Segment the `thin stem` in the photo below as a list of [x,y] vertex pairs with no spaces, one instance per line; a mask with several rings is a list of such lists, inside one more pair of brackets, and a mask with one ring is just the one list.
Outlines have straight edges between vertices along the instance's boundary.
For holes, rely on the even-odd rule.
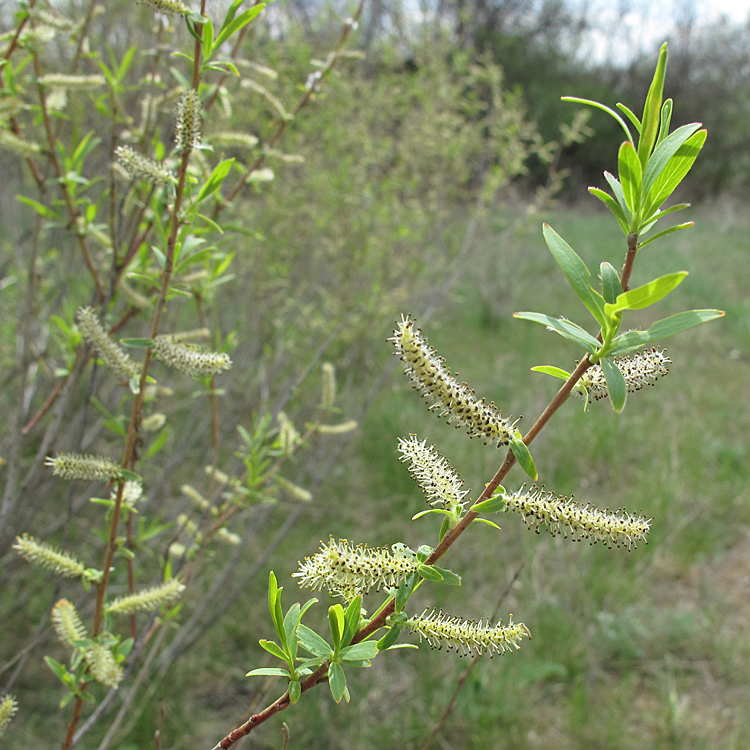
[[[183,149],[174,204],[171,215],[170,232],[167,245],[159,295],[152,319],[150,338],[155,339],[158,334],[160,323],[173,273],[175,248],[180,224],[180,212],[186,182],[187,170],[192,149],[189,144]],[[117,549],[117,538],[125,485],[125,481],[121,480],[118,484],[117,492],[110,523],[109,536],[102,567],[102,578],[97,587],[97,595],[91,634],[93,639],[99,634],[104,616],[104,607],[106,591],[113,560]],[[153,350],[147,348],[141,373],[139,390],[133,401],[122,463],[123,468],[130,469],[136,461],[136,447],[142,415],[143,399]],[[77,698],[62,750],[70,750],[83,705],[83,698]],[[197,39],[195,45],[192,78],[193,87],[197,90],[200,82],[200,65],[201,43]],[[201,13],[205,13],[205,0],[201,1]]]

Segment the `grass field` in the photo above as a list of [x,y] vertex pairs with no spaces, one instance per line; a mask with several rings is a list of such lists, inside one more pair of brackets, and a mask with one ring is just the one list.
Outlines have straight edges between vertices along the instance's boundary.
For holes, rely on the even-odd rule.
[[[750,428],[750,304],[746,291],[747,223],[734,218],[730,210],[703,207],[696,212],[697,227],[643,250],[632,283],[677,269],[691,274],[679,290],[646,315],[626,322],[628,327],[690,307],[720,307],[728,316],[666,342],[672,373],[654,387],[631,396],[621,417],[606,402],[593,404],[586,414],[579,399],[570,400],[532,447],[543,485],[601,507],[639,511],[654,519],[649,545],[630,552],[529,533],[518,517],[503,516],[501,533],[481,524],[461,538],[445,564],[465,576],[462,590],[423,586],[411,609],[436,604],[451,613],[477,618],[489,615],[516,570],[520,575],[500,608],[528,625],[534,636],[520,653],[483,661],[468,679],[437,748],[744,748],[750,743],[750,642],[745,625],[750,617],[750,510],[747,463]],[[470,385],[528,428],[557,388],[552,378],[528,372],[537,363],[571,368],[577,355],[573,345],[533,324],[511,319],[515,309],[568,315],[586,326],[538,231],[496,247],[488,234],[476,249],[449,307],[423,327],[430,341]],[[475,498],[505,454],[466,437],[429,414],[405,379],[395,374],[363,424],[351,462],[326,494],[325,504],[305,526],[306,554],[330,534],[373,544],[434,543],[439,521],[407,519],[425,507],[420,492],[394,454],[397,438],[412,433],[428,438],[451,460]],[[400,651],[352,678],[353,704],[337,709],[322,690],[285,717],[297,746],[328,748],[421,748],[467,664],[449,653]],[[612,236],[609,218],[599,213],[559,212],[548,221],[595,269],[603,259],[621,264],[623,243]],[[515,468],[505,483],[509,489],[524,483],[524,476]],[[277,735],[268,729],[257,746],[275,747]],[[291,546],[303,544],[298,529]]]

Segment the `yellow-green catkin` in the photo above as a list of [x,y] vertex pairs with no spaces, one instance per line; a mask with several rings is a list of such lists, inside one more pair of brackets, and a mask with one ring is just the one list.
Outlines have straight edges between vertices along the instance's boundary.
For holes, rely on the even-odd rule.
[[172,172],[159,163],[138,153],[129,146],[119,146],[115,152],[118,162],[132,179],[140,180],[149,184],[168,184],[174,182],[175,178]]
[[317,431],[321,434],[334,435],[345,434],[354,430],[358,427],[358,422],[355,420],[349,420],[340,424],[332,425],[322,424],[317,426]]
[[153,349],[153,356],[165,364],[196,378],[219,374],[223,371],[231,368],[232,363],[230,357],[225,353],[212,352],[197,344],[182,344],[176,341],[169,335],[157,336]]
[[72,553],[58,549],[27,534],[16,538],[13,548],[26,560],[66,578],[80,577],[84,576],[86,569],[84,565],[76,559]]
[[94,347],[105,365],[120,375],[129,379],[140,376],[141,366],[134,361],[105,330],[101,324],[94,310],[89,307],[82,307],[77,312],[76,319],[80,333],[86,342]]
[[41,152],[41,146],[37,143],[27,141],[19,137],[7,129],[0,129],[0,148],[22,157]]
[[16,713],[18,709],[18,704],[14,696],[7,694],[0,697],[0,738],[4,735],[13,717]]
[[278,437],[281,451],[285,455],[291,455],[294,451],[301,440],[301,436],[295,427],[293,423],[288,417],[285,412],[280,411],[277,416],[277,420],[279,428],[279,433]]
[[46,457],[45,464],[53,469],[53,475],[66,479],[73,479],[93,481],[106,481],[121,478],[121,467],[110,459],[96,455],[84,454],[61,453],[54,457]]
[[258,138],[248,133],[238,132],[222,132],[211,135],[211,141],[213,145],[219,146],[251,149],[258,145],[259,141]]
[[[658,379],[668,374],[671,360],[666,356],[665,352],[656,348],[652,348],[634,354],[613,359],[614,363],[622,373],[625,380],[628,392],[632,393],[648,386],[653,386]],[[599,363],[588,368],[580,380],[578,385],[585,389],[589,396],[596,400],[607,398],[609,394],[605,376]]]
[[85,659],[90,669],[90,673],[97,682],[109,687],[117,687],[123,678],[123,671],[111,650],[105,646],[97,642],[93,642],[86,648],[85,655]]
[[327,544],[322,544],[319,552],[300,563],[299,571],[291,575],[297,578],[300,586],[318,590],[325,588],[332,594],[341,596],[349,601],[359,594],[365,594],[373,589],[378,590],[397,585],[408,575],[416,571],[418,566],[416,556],[402,552],[409,549],[400,544],[398,554],[385,547],[371,548],[363,544],[354,545],[346,540],[335,540],[332,536]]
[[47,88],[82,89],[81,90],[96,88],[105,84],[107,79],[102,75],[73,75],[58,73],[52,73],[41,76],[37,80],[38,83]]
[[178,103],[176,121],[176,144],[179,151],[196,148],[201,142],[202,120],[201,102],[196,89],[190,89],[182,95]]
[[420,616],[409,619],[406,624],[410,631],[419,634],[420,640],[425,640],[434,648],[440,649],[445,646],[449,650],[454,650],[460,655],[503,654],[507,651],[514,651],[521,649],[520,642],[523,638],[531,638],[530,630],[522,623],[514,623],[511,614],[508,625],[503,626],[501,621],[494,625],[487,621],[466,620],[459,617],[446,615],[441,611],[426,609]]
[[142,0],[154,9],[166,15],[188,15],[192,11],[188,7],[178,0]]
[[463,481],[444,456],[432,446],[427,444],[426,440],[421,441],[414,435],[410,435],[408,439],[399,438],[398,450],[401,454],[401,461],[409,463],[409,470],[413,478],[424,492],[427,502],[433,506],[439,506],[454,512],[458,509],[463,509],[463,499],[469,492],[462,489]]
[[186,484],[181,486],[181,492],[192,501],[201,512],[206,510],[211,506],[207,499],[191,486]]
[[283,477],[275,474],[274,480],[278,486],[288,493],[292,497],[303,502],[308,502],[312,501],[313,497],[311,492],[295,484]]
[[412,318],[403,315],[390,339],[394,343],[395,353],[404,362],[404,372],[410,378],[414,387],[428,403],[428,408],[439,412],[439,417],[445,417],[448,424],[456,422],[458,427],[463,426],[471,437],[478,437],[488,443],[500,446],[509,444],[515,434],[515,423],[508,419],[503,419],[494,402],[487,404],[484,399],[477,399],[476,394],[466,383],[459,383],[445,365],[445,361],[428,343]]
[[[135,509],[136,505],[143,497],[143,486],[139,481],[133,480],[127,480],[124,486],[122,500],[123,505],[132,510]],[[116,486],[110,494],[110,500],[116,501],[118,490]]]
[[332,363],[326,362],[321,366],[322,376],[321,408],[325,410],[330,410],[334,408],[336,397],[336,384],[335,369]]
[[151,432],[157,432],[163,428],[167,421],[166,415],[157,412],[146,417],[144,417],[141,423],[141,427],[144,431]]
[[528,527],[538,533],[543,524],[553,536],[559,534],[574,541],[589,540],[591,544],[601,541],[609,546],[625,547],[629,550],[636,547],[639,541],[647,541],[647,536],[650,530],[651,520],[639,515],[631,514],[622,509],[612,513],[609,509],[601,510],[589,504],[581,505],[566,497],[557,496],[540,488],[533,486],[527,490],[523,488],[514,493],[505,496],[506,508],[520,514]]
[[134,594],[127,595],[114,600],[106,606],[106,611],[111,614],[129,615],[138,612],[149,612],[155,610],[179,597],[186,587],[177,579],[172,579],[159,585]]
[[74,605],[66,599],[61,599],[54,605],[51,615],[51,619],[56,633],[61,642],[71,647],[75,647],[76,642],[84,640],[87,636],[86,630]]

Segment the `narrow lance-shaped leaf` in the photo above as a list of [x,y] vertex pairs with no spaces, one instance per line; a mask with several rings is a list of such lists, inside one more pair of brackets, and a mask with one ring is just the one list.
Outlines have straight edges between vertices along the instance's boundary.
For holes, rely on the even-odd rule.
[[661,320],[655,323],[646,331],[630,331],[616,338],[610,354],[621,354],[674,335],[693,327],[725,315],[724,311],[713,309],[685,311]]
[[601,200],[604,204],[610,210],[617,220],[624,234],[627,235],[630,231],[628,220],[623,210],[614,198],[600,188],[593,187],[589,187],[588,192]]
[[627,386],[623,374],[615,364],[608,358],[604,358],[599,361],[606,380],[609,394],[614,410],[619,413],[623,410],[627,396]]
[[647,308],[664,298],[676,288],[687,276],[689,272],[677,272],[662,276],[634,289],[619,294],[614,304],[605,304],[605,310],[608,315],[614,315],[625,310],[638,310]]
[[571,321],[555,318],[541,313],[529,312],[518,312],[513,314],[515,318],[528,320],[534,322],[540,323],[557,332],[565,338],[578,344],[592,354],[600,347],[600,342],[585,330]]
[[567,243],[546,223],[543,228],[544,237],[550,251],[574,290],[579,297],[600,324],[604,325],[604,316],[603,311],[604,301],[600,294],[592,289],[589,282],[591,275],[584,262]]
[[619,275],[612,265],[606,261],[600,264],[600,276],[603,296],[606,303],[612,304],[616,302],[617,298],[622,292],[622,287]]
[[700,130],[680,147],[656,180],[648,196],[648,202],[647,211],[652,211],[660,206],[673,192],[690,170],[705,142],[708,131]]
[[576,97],[565,96],[561,97],[561,101],[572,103],[584,104],[601,110],[613,117],[622,127],[628,140],[631,141],[633,140],[632,136],[623,118],[614,110],[607,106],[595,101]]
[[645,198],[665,167],[683,145],[692,137],[700,127],[700,123],[691,123],[678,128],[659,143],[645,168],[643,176],[643,193]]
[[643,166],[645,166],[654,147],[659,129],[664,84],[667,65],[667,43],[665,42],[661,47],[656,69],[645,103],[642,121],[641,135],[639,140],[638,155]]
[[628,206],[633,213],[637,214],[639,207],[643,171],[640,161],[633,145],[629,142],[624,142],[620,148],[618,159],[618,170],[620,182],[622,186],[624,195]]

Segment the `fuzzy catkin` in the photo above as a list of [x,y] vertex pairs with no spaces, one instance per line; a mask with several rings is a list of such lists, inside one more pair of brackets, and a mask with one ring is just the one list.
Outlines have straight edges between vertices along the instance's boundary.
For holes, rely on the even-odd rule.
[[399,438],[398,450],[401,454],[400,461],[409,463],[409,470],[412,477],[424,492],[427,502],[432,506],[440,506],[451,511],[463,508],[463,499],[469,492],[462,489],[463,483],[461,478],[442,454],[424,440],[420,442],[414,434],[407,439]]
[[[668,374],[669,370],[668,366],[671,361],[661,349],[654,348],[626,356],[614,358],[613,362],[622,373],[629,393],[633,393],[649,385],[653,386],[658,379]],[[589,396],[596,400],[607,398],[609,394],[605,376],[600,364],[595,364],[588,368],[579,381],[579,385],[586,389]]]
[[[332,594],[339,595],[349,601],[359,594],[366,594],[372,589],[379,590],[386,587],[395,586],[408,575],[417,571],[418,564],[415,556],[406,552],[395,554],[387,548],[370,548],[363,544],[353,545],[346,540],[335,540],[332,536],[327,544],[322,544],[319,552],[300,563],[299,571],[291,575],[297,578],[300,586],[318,590],[325,588]],[[400,545],[399,549],[408,549]]]
[[425,640],[434,648],[440,649],[444,646],[449,650],[454,650],[461,656],[488,653],[492,656],[496,653],[503,654],[507,651],[519,650],[521,638],[531,638],[530,631],[524,623],[514,623],[511,614],[508,625],[503,626],[501,620],[494,626],[488,621],[465,620],[459,617],[446,615],[441,611],[427,609],[418,617],[410,618],[406,624],[410,631],[419,634],[420,640]]
[[636,547],[638,541],[645,541],[650,529],[651,520],[644,517],[628,513],[623,508],[613,513],[607,509],[603,511],[589,504],[581,505],[566,497],[557,496],[540,488],[533,486],[527,490],[523,488],[514,493],[505,496],[506,508],[520,514],[528,527],[534,529],[538,534],[542,523],[553,536],[559,534],[574,541],[589,540],[591,544],[601,541],[609,546],[624,546],[629,550]]
[[16,537],[13,547],[23,558],[63,577],[70,578],[84,576],[86,569],[84,565],[76,559],[72,553],[58,549],[27,534],[24,534],[20,537]]
[[181,595],[186,587],[177,579],[172,579],[159,585],[134,594],[127,595],[114,600],[106,607],[106,611],[111,614],[129,615],[144,611],[149,612],[158,609],[163,605],[169,603]]
[[133,360],[105,330],[101,324],[94,310],[89,307],[83,307],[78,310],[76,318],[79,329],[83,338],[94,347],[105,365],[117,373],[129,379],[140,376],[141,366]]
[[494,402],[487,404],[484,399],[477,399],[476,394],[466,383],[459,383],[445,365],[445,360],[429,345],[416,325],[416,320],[403,315],[390,339],[394,343],[395,353],[404,363],[404,372],[429,405],[430,410],[439,411],[439,417],[445,417],[449,424],[455,422],[464,427],[470,437],[478,437],[499,447],[510,443],[515,434],[514,421],[503,419]]

